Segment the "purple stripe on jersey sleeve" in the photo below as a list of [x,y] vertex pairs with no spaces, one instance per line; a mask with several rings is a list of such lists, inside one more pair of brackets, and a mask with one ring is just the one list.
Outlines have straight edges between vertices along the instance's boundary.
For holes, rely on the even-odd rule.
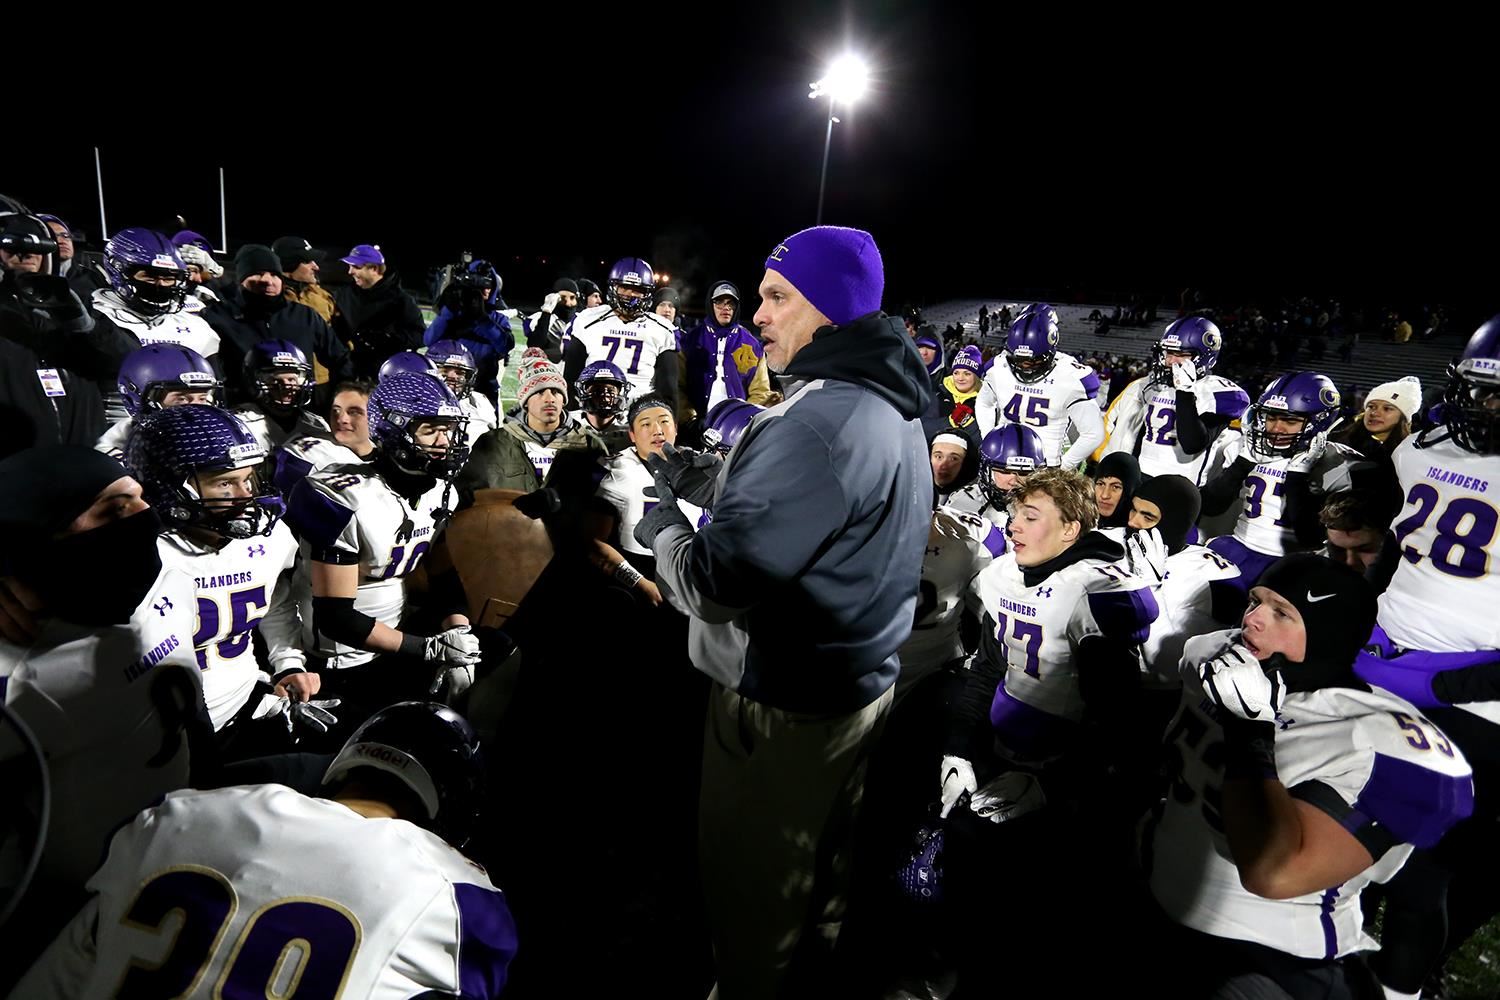
[[984,546],[992,556],[997,558],[1005,553],[1007,546],[1005,533],[992,523],[983,541]]
[[509,965],[517,950],[517,934],[513,919],[501,892],[471,884],[455,884],[454,888],[459,917],[459,986],[464,1000],[499,997],[506,983]]
[[990,710],[990,719],[996,738],[1006,749],[1022,759],[1043,760],[1053,757],[1065,751],[1076,737],[1078,730],[1077,724],[1028,705],[1007,693],[1003,677],[997,687]]
[[312,464],[304,459],[292,454],[284,448],[279,448],[273,455],[273,482],[285,495],[290,496],[296,485],[312,471]]
[[1154,596],[1149,589],[1143,587],[1138,589],[1106,591],[1087,594],[1090,612],[1105,637],[1131,643],[1145,642],[1151,625],[1159,615],[1159,608]]
[[[1473,784],[1470,775],[1455,776],[1441,773],[1414,762],[1376,753],[1375,763],[1354,804],[1354,812],[1343,821],[1347,829],[1358,829],[1368,818],[1386,827],[1402,842],[1425,848],[1435,845],[1450,828],[1473,812]],[[1440,753],[1435,747],[1428,752]]]
[[1218,390],[1214,392],[1214,413],[1233,419],[1240,418],[1250,403],[1247,393],[1239,389],[1232,390]]
[[352,509],[335,501],[314,488],[305,479],[293,489],[288,504],[285,519],[289,526],[298,537],[308,541],[316,548],[330,548],[338,539],[354,514]]
[[1322,896],[1320,902],[1320,921],[1323,933],[1325,946],[1325,959],[1331,960],[1337,957],[1338,951],[1338,942],[1336,930],[1332,915],[1337,898],[1342,888],[1341,884],[1328,889]]
[[1097,398],[1100,388],[1099,375],[1090,368],[1080,380],[1082,386],[1088,399],[1093,399]]

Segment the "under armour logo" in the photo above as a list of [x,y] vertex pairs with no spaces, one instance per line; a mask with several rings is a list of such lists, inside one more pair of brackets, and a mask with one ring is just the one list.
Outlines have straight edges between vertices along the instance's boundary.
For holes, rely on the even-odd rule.
[[1279,731],[1286,731],[1295,721],[1294,719],[1283,717],[1278,715],[1276,721]]
[[783,258],[783,255],[790,249],[784,244],[780,244],[771,252],[770,259],[780,262]]
[[167,611],[173,608],[173,605],[169,598],[163,597],[160,603],[152,605],[153,609],[157,611],[160,616],[165,617]]
[[925,555],[935,556],[933,557],[940,555],[941,549],[937,547],[930,547],[925,549]]
[[250,545],[247,550],[248,556],[252,558],[256,556],[265,556],[265,546],[261,544],[259,545]]
[[1036,594],[1040,597],[1050,598],[1052,594],[1052,587],[1039,587]]

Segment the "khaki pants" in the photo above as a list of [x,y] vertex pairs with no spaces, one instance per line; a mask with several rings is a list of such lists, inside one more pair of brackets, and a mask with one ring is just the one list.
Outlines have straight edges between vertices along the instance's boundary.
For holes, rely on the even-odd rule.
[[716,684],[710,693],[705,736],[699,826],[700,865],[719,981],[714,993],[721,1000],[756,1000],[818,993],[842,919],[854,820],[862,793],[866,766],[894,696],[890,688],[868,706],[849,714],[821,716],[781,711],[747,699]]

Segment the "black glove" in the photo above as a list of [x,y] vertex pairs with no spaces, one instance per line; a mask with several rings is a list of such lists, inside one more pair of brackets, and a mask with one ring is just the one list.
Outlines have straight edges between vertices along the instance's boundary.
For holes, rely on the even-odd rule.
[[717,455],[707,452],[697,452],[690,449],[679,449],[666,442],[663,446],[663,456],[651,455],[646,462],[653,474],[660,473],[664,474],[676,495],[697,506],[708,507],[712,504],[714,485],[722,465],[722,459]]
[[645,514],[634,530],[634,539],[647,549],[652,549],[656,536],[668,526],[680,525],[692,530],[692,526],[677,504],[677,498],[665,474],[657,468],[653,467],[654,486],[645,492],[646,496],[657,501],[655,506]]

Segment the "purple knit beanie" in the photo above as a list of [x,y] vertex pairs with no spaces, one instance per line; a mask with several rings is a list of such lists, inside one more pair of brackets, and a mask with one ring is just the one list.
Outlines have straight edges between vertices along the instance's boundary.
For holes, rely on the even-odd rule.
[[837,327],[880,309],[884,283],[883,265],[879,251],[870,233],[857,229],[832,226],[818,226],[800,231],[779,244],[766,260],[765,266],[780,273]]

